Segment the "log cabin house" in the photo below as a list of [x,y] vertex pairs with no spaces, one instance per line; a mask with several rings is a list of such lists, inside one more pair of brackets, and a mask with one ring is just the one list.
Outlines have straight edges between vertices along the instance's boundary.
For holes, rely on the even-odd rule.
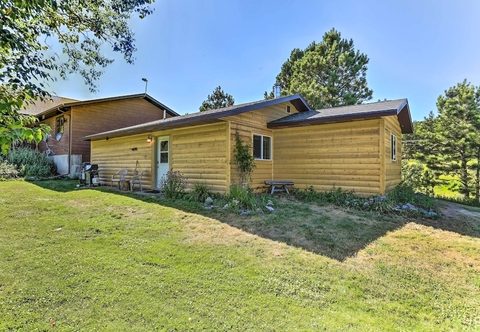
[[158,189],[158,180],[169,171],[178,171],[185,176],[190,184],[197,182],[206,183],[213,192],[228,192],[231,184],[239,182],[239,175],[236,169],[234,153],[235,137],[237,131],[243,141],[252,147],[256,165],[250,184],[252,188],[263,189],[265,180],[292,180],[297,188],[306,188],[311,186],[318,191],[332,190],[333,186],[348,190],[354,190],[361,195],[383,194],[401,181],[401,147],[402,133],[412,133],[412,123],[407,99],[387,101],[317,110],[312,110],[299,94],[179,116],[86,136],[84,140],[91,141],[91,162],[99,165],[101,183],[107,185],[112,175],[120,169],[125,168],[133,171],[138,161],[138,170],[148,170],[147,175],[143,177],[143,188]]
[[36,116],[41,123],[48,125],[51,129],[50,137],[39,144],[39,150],[52,157],[57,167],[59,174],[79,175],[82,162],[90,162],[90,143],[80,139],[84,136],[100,132],[112,130],[151,121],[178,116],[178,114],[163,104],[159,102],[147,94],[133,94],[114,97],[81,101],[58,97],[53,97],[51,101],[45,102],[38,102],[24,112]]

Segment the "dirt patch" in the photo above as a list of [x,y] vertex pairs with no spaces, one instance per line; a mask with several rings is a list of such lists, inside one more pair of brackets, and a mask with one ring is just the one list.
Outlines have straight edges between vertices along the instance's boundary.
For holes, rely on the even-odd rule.
[[466,207],[463,205],[451,202],[439,200],[437,202],[440,212],[444,218],[452,219],[457,220],[465,220],[465,218],[470,219],[473,221],[477,221],[480,220],[480,208]]

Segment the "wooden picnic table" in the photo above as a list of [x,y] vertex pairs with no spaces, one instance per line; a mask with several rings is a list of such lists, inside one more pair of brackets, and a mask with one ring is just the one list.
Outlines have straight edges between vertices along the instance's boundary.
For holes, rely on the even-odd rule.
[[271,190],[270,190],[272,195],[274,193],[276,189],[275,188],[281,185],[282,189],[277,189],[277,191],[284,191],[288,194],[289,194],[289,190],[288,190],[287,186],[293,186],[294,184],[294,182],[293,181],[283,180],[265,180],[264,182],[265,184],[270,186]]

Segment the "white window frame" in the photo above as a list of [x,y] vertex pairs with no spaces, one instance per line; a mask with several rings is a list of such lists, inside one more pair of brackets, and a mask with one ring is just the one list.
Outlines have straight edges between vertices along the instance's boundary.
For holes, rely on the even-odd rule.
[[397,145],[396,138],[395,134],[391,134],[391,161],[395,161],[397,160],[396,156],[397,150]]
[[[259,136],[261,138],[260,143],[260,152],[261,158],[256,158],[254,153],[255,160],[264,160],[271,161],[273,152],[272,150],[273,140],[271,136],[259,134],[253,134],[252,139],[253,144],[252,145],[253,149],[252,150],[254,149],[254,142],[255,136]],[[263,158],[263,139],[264,137],[268,137],[270,140],[270,150],[269,148],[270,154],[270,158],[266,159]],[[253,150],[252,152],[254,152]]]

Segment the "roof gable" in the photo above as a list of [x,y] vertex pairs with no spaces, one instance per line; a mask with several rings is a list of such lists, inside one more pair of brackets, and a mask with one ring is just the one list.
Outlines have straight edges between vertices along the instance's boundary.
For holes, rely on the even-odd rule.
[[407,98],[373,103],[336,107],[294,114],[268,123],[268,128],[276,128],[298,126],[326,123],[341,122],[373,118],[378,118],[384,116],[397,116],[403,133],[409,133],[413,132],[413,127]]
[[36,107],[26,109],[25,112],[38,117],[42,116],[47,117],[56,115],[58,110],[67,109],[76,106],[81,106],[115,101],[119,101],[133,99],[143,99],[152,104],[160,109],[165,110],[172,116],[178,116],[179,114],[147,94],[141,94],[125,95],[112,97],[80,101],[61,97],[52,97],[54,103],[42,102],[35,103]]
[[236,115],[247,112],[283,103],[289,102],[300,112],[306,112],[311,110],[305,100],[298,94],[295,95],[288,96],[267,100],[263,100],[216,109],[173,117],[119,129],[87,136],[83,138],[87,140],[94,139],[99,139],[107,137],[116,137],[135,134],[145,132],[175,128],[183,126],[194,125],[218,122],[220,118]]

